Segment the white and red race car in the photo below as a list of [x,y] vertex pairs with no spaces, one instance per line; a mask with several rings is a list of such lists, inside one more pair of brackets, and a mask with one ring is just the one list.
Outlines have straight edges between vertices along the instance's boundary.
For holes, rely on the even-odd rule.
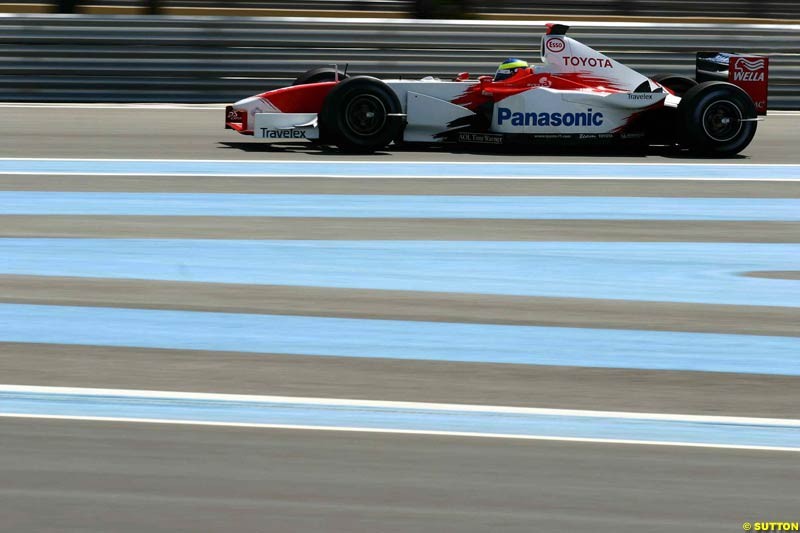
[[679,146],[703,154],[721,156],[735,155],[747,147],[755,134],[758,117],[767,113],[768,58],[718,53],[699,53],[697,79],[673,75],[656,76],[649,78],[567,36],[568,26],[549,23],[541,44],[542,65],[516,69],[510,77],[500,80],[487,75],[471,81],[465,72],[449,82],[430,77],[419,80],[381,80],[367,76],[348,77],[333,67],[311,69],[299,77],[292,86],[249,97],[226,108],[226,128],[274,143],[309,140],[336,145],[344,151],[366,153],[381,150],[393,142],[508,144],[630,142]]

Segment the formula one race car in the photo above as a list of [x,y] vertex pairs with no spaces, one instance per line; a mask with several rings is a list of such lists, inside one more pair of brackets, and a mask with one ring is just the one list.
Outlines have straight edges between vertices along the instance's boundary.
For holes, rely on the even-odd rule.
[[641,145],[658,144],[675,145],[703,154],[721,156],[735,155],[749,145],[755,133],[759,114],[766,114],[767,58],[719,53],[698,53],[697,80],[672,74],[649,78],[566,36],[568,26],[549,23],[541,44],[542,65],[530,67],[523,60],[509,59],[494,75],[471,80],[466,72],[458,75],[452,82],[429,77],[421,80],[381,80],[367,76],[348,77],[334,67],[313,68],[299,77],[292,86],[249,97],[226,108],[226,127],[273,143],[306,140],[335,145],[344,151],[367,153],[385,148],[393,142],[508,144],[634,142]]

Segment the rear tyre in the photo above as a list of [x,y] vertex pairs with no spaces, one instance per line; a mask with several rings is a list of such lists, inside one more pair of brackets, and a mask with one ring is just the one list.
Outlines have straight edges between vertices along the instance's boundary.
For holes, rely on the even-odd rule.
[[757,117],[756,108],[749,96],[740,88],[727,82],[711,81],[699,84],[688,91],[681,100],[678,110],[682,144],[698,154],[724,157],[735,155],[748,146],[756,132],[756,122],[749,120]]
[[[653,144],[670,145],[679,144],[681,140],[677,109],[666,106],[651,112],[648,118],[647,126],[648,136]],[[652,80],[657,82],[673,92],[676,96],[681,97],[698,83],[693,79],[675,74],[660,74],[651,77]]]
[[699,83],[695,80],[688,77],[675,74],[659,74],[650,78],[672,91],[676,96],[681,97],[690,89]]
[[336,81],[338,75],[338,80],[343,80],[349,78],[346,74],[332,67],[318,67],[305,72],[296,78],[292,85],[294,86],[315,83]]
[[370,153],[383,148],[401,136],[403,125],[401,114],[402,110],[398,97],[390,87],[378,79],[366,76],[358,76],[346,80],[335,86],[325,99],[319,118],[320,130],[325,132],[327,138],[342,150],[357,153]]

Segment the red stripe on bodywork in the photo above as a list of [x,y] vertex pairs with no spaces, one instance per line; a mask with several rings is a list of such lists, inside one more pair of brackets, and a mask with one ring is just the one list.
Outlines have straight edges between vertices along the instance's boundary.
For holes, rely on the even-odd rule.
[[488,102],[497,102],[506,98],[534,88],[526,86],[503,86],[494,83],[488,84],[478,83],[469,87],[459,96],[452,101],[453,104],[460,105],[474,111],[482,105]]
[[322,82],[293,86],[274,90],[258,95],[263,99],[267,100],[275,107],[283,113],[319,113],[322,109],[324,101],[328,94],[338,82]]
[[630,92],[626,89],[619,86],[609,79],[596,76],[588,73],[575,72],[573,73],[561,73],[551,76],[552,83],[552,88],[560,90],[580,90],[587,89],[599,92]]
[[556,75],[548,73],[537,73],[533,72],[522,76],[515,76],[506,81],[498,82],[482,82],[470,86],[458,97],[452,100],[452,104],[461,105],[473,111],[487,102],[497,103],[508,97],[538,88],[548,88],[558,90],[574,90],[593,91],[605,93],[612,92],[628,92],[628,90],[616,85],[613,81],[586,73],[561,73]]

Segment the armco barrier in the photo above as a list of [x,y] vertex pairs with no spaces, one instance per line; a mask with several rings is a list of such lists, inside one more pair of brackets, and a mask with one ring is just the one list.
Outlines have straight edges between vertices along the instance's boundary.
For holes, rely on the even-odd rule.
[[[489,2],[478,0],[450,0],[446,2],[439,0],[69,0],[77,11],[88,9],[94,12],[111,9],[118,13],[155,6],[165,14],[202,14],[198,13],[180,13],[175,10],[206,10],[221,11],[228,15],[235,15],[238,10],[302,10],[328,14],[338,12],[364,12],[379,16],[390,13],[408,16],[415,12],[439,12],[466,13],[466,18],[505,17],[512,15],[540,16],[545,15],[602,17],[609,16],[660,17],[699,17],[705,19],[710,17],[774,19],[787,20],[800,18],[800,4],[795,0],[692,0],[493,0]],[[23,7],[28,6],[29,10],[11,9],[10,12],[55,12],[57,4],[64,8],[65,0],[12,0],[4,5],[0,2],[0,11],[11,4]]]
[[[0,101],[101,102],[227,102],[263,90],[284,86],[305,69],[326,64],[349,65],[349,72],[388,77],[450,76],[465,70],[477,75],[492,73],[500,61],[510,55],[537,61],[544,22],[436,21],[381,19],[333,19],[44,15],[0,15]],[[800,109],[800,25],[734,25],[622,23],[575,23],[569,34],[646,74],[670,72],[693,75],[695,50],[718,50],[770,55],[770,107],[774,109]]]

